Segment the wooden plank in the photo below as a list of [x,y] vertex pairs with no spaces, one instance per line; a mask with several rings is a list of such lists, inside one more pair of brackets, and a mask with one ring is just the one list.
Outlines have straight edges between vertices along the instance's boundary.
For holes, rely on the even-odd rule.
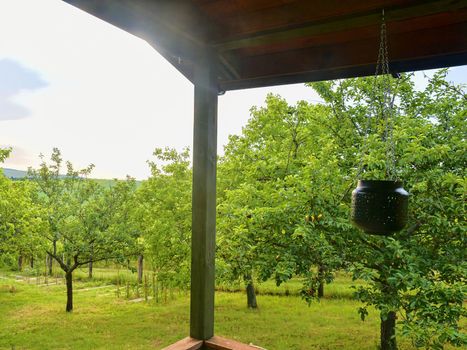
[[175,56],[179,56],[184,59],[195,60],[200,49],[200,41],[191,33],[182,33],[181,29],[176,29],[175,18],[172,23],[158,17],[162,15],[174,18],[174,14],[170,12],[167,6],[161,6],[166,2],[155,2],[150,6],[146,1],[140,0],[136,1],[124,0],[102,0],[98,1],[90,0],[65,0],[69,3],[102,19],[151,43],[156,46],[160,46],[170,52]]
[[249,1],[248,7],[241,7],[235,2],[229,1],[233,6],[237,6],[238,10],[226,15],[224,10],[218,8],[214,11],[210,11],[209,7],[202,6],[211,16],[211,18],[216,18],[226,29],[226,37],[246,35],[294,26],[296,27],[302,24],[325,20],[330,20],[340,17],[352,16],[358,13],[363,14],[370,12],[380,11],[383,8],[392,8],[398,6],[411,6],[417,3],[421,4],[421,0],[374,0],[370,1],[354,0],[296,0],[269,4],[262,6],[257,6],[263,1]]
[[196,350],[201,349],[203,345],[203,341],[189,337],[187,337],[169,346],[162,349],[163,350]]
[[[220,87],[225,91],[290,84],[339,79],[368,76],[373,75],[375,70],[375,63],[363,65],[339,67],[287,74],[279,76],[275,75],[220,82]],[[464,53],[450,54],[406,60],[395,61],[391,61],[391,71],[396,72],[406,72],[456,66],[467,65],[467,52]]]
[[218,21],[229,28],[229,33],[242,34],[254,32],[260,30],[266,30],[288,25],[293,22],[297,24],[361,12],[366,12],[385,7],[387,8],[402,5],[406,7],[422,0],[374,0],[370,1],[354,0],[277,0],[229,0],[207,1],[194,0],[199,7],[212,18],[218,18]]
[[[296,28],[296,23],[290,23],[289,29],[284,32],[271,32],[239,38],[249,41],[241,52],[229,48],[230,41],[214,42],[229,50],[220,53],[218,74],[219,82],[223,90],[281,84],[303,81],[302,79],[326,79],[351,76],[351,71],[360,76],[367,73],[372,60],[368,54],[373,54],[376,37],[370,34],[371,26],[376,27],[380,19],[379,11],[372,14],[374,23],[367,23],[368,11],[355,16],[355,11],[376,2],[358,2],[350,0],[344,4],[335,0],[318,0],[314,3],[317,16],[324,16],[321,20],[305,26],[306,37],[301,37],[304,33],[297,34],[304,28]],[[208,49],[204,40],[209,41],[225,32],[224,23],[216,23],[198,11],[189,11],[190,7],[201,7],[208,3],[216,3],[220,1],[206,1],[132,0],[65,0],[89,12],[146,40],[153,46],[183,74],[191,81],[194,82],[194,66]],[[439,42],[431,41],[432,48],[411,49],[415,41],[410,32],[397,38],[408,48],[408,55],[391,57],[391,61],[399,64],[399,69],[409,70],[431,68],[461,62],[463,44],[460,38],[466,38],[465,31],[453,33],[459,45],[449,46],[444,41],[454,42],[447,32],[446,38],[434,33]],[[429,14],[442,13],[444,18],[457,17],[467,9],[467,1],[445,0],[407,0],[407,4],[419,4],[415,6],[402,7],[400,0],[387,0],[388,7],[397,6],[387,10],[386,16],[389,21],[389,26],[399,25],[400,18],[414,18],[414,23],[423,21]],[[294,4],[303,2],[305,0],[289,1],[275,0],[270,5],[276,12],[278,8],[289,17],[289,11],[293,13]],[[262,0],[237,0],[236,4],[244,9],[269,5]],[[362,45],[357,39],[356,45],[348,33],[357,32],[355,28],[361,28],[362,38],[368,38],[367,43]],[[348,27],[356,17],[361,22],[353,29]],[[363,49],[367,50],[367,56],[363,53],[347,51],[351,47],[356,51]],[[335,16],[331,22],[325,16],[341,13],[343,17]],[[430,36],[432,32],[428,27],[425,36]],[[308,47],[318,45],[322,47],[314,50]],[[182,6],[182,11],[176,12],[177,6]],[[432,27],[438,26],[440,22],[434,21]],[[258,41],[264,34],[266,41]],[[411,26],[411,21],[407,21],[407,28]],[[254,59],[250,58],[251,54],[259,57]],[[322,66],[312,64],[311,59]],[[395,53],[391,46],[390,54]],[[428,66],[426,62],[431,62],[432,66]],[[396,17],[399,10],[401,17]],[[417,62],[416,66],[409,63]],[[259,19],[261,14],[257,13]]]
[[216,207],[216,172],[217,150],[217,112],[218,92],[216,68],[217,64],[212,55],[207,55],[199,60],[196,65],[194,75],[195,92],[194,101],[193,178],[192,217],[192,247],[191,272],[190,337],[203,340],[211,338],[214,333],[214,271]]
[[198,5],[207,13],[212,16],[218,17],[222,20],[229,17],[243,15],[260,10],[263,11],[272,7],[276,7],[280,5],[290,4],[298,1],[296,0],[257,0],[253,1],[249,0],[214,0],[216,1],[208,0],[193,0]]
[[[263,34],[258,33],[233,40],[228,40],[211,44],[220,52],[242,48],[270,45],[294,39],[318,35],[326,33],[335,32],[373,25],[377,24],[381,22],[381,13],[379,11],[373,13],[353,16],[331,20],[324,20],[320,22],[314,22],[308,25],[290,29],[281,29]],[[467,2],[451,0],[437,0],[409,7],[390,9],[385,10],[387,22],[398,21],[414,17],[427,16],[433,14],[458,10],[467,8]]]
[[234,340],[223,338],[218,336],[214,336],[210,339],[205,341],[205,345],[207,349],[222,350],[259,350],[264,349],[257,346],[247,345]]
[[[371,64],[376,65],[378,41],[375,37],[373,40],[366,40],[344,43],[338,46],[327,46],[282,52],[274,54],[248,57],[242,60],[244,66],[240,69],[240,73],[243,78],[266,76],[277,76],[302,72],[333,69]],[[403,60],[420,59],[426,57],[437,56],[441,57],[448,52],[452,54],[467,52],[467,21],[440,28],[427,29],[409,33],[403,33],[395,35],[389,35],[388,39],[389,45],[389,56],[390,62]]]
[[214,38],[218,35],[222,35],[222,29],[217,27],[215,23],[208,20],[198,9],[193,7],[191,2],[182,1],[125,0],[63,0],[66,2],[145,40],[167,59],[189,80],[193,82],[193,65],[206,50],[205,42]]
[[181,340],[161,350],[195,350],[202,349],[225,350],[264,350],[266,349],[257,346],[244,344],[237,341],[216,336],[214,336],[209,339],[204,341],[188,337]]
[[[225,53],[237,57],[243,57],[268,54],[284,51],[295,50],[302,48],[321,46],[342,45],[340,44],[361,40],[370,39],[372,40],[379,39],[380,31],[380,24],[336,32],[321,34],[304,38],[299,38],[294,40],[290,40],[272,45],[245,48]],[[467,22],[467,7],[466,9],[450,13],[440,13],[428,16],[412,18],[405,20],[392,22],[387,24],[387,31],[392,35],[404,33],[410,34],[411,32],[442,27],[456,23]]]

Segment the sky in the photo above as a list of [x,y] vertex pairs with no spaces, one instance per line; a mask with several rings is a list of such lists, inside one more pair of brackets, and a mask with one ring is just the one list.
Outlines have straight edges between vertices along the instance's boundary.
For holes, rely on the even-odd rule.
[[[181,150],[192,145],[193,121],[193,85],[144,41],[59,0],[0,0],[0,147],[13,147],[12,155],[2,166],[24,170],[38,165],[40,153],[49,156],[53,147],[61,149],[64,160],[69,160],[77,167],[84,167],[91,163],[95,164],[94,178],[124,178],[127,174],[142,180],[150,174],[147,163],[156,147],[170,147]],[[218,115],[218,153],[222,154],[223,147],[228,141],[229,134],[239,134],[250,117],[249,111],[252,106],[262,106],[268,93],[280,94],[292,105],[301,100],[319,102],[319,97],[312,89],[300,84],[228,92],[219,98]],[[467,83],[467,66],[452,69],[448,78],[460,83]],[[417,73],[418,84],[423,85],[423,73]]]

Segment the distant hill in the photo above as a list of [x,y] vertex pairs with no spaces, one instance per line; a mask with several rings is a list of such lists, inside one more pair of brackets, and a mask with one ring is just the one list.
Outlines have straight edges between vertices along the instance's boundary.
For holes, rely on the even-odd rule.
[[3,174],[8,178],[13,179],[22,179],[26,177],[27,177],[27,171],[19,170],[8,168],[0,168],[3,170]]
[[[13,180],[18,180],[23,179],[27,177],[27,171],[20,170],[8,168],[0,168],[5,176]],[[109,187],[113,185],[115,181],[112,179],[93,179],[103,186],[105,187]],[[136,181],[136,185],[138,188],[141,184],[141,181]]]

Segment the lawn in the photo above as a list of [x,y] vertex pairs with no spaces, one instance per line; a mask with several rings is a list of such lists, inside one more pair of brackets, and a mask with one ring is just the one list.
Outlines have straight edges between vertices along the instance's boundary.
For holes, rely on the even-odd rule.
[[[63,284],[47,286],[26,281],[20,282],[13,277],[0,274],[0,317],[0,349],[159,349],[189,335],[189,297],[187,293],[174,293],[164,301],[133,302],[116,296],[115,286],[82,280],[75,282],[74,304],[75,310],[70,314],[65,314],[65,288]],[[259,345],[269,350],[300,349],[376,349],[378,339],[379,321],[376,312],[371,312],[366,321],[362,323],[356,311],[359,303],[348,298],[326,298],[309,306],[297,296],[258,295],[259,310],[246,309],[246,295],[241,292],[216,292],[216,334],[244,342]],[[336,286],[348,283],[343,276],[337,280]],[[410,349],[410,343],[405,341],[400,348]],[[261,288],[274,288],[272,283]]]

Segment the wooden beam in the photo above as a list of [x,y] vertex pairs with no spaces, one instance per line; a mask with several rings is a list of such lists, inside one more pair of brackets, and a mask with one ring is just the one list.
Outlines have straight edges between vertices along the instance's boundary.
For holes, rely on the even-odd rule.
[[169,52],[174,56],[177,56],[185,60],[196,61],[198,52],[202,51],[201,40],[192,32],[186,33],[176,26],[178,25],[176,12],[177,8],[170,5],[173,2],[163,1],[158,1],[150,2],[146,0],[64,0],[67,2],[122,29],[147,41],[158,49],[160,47]]
[[[336,32],[327,33],[309,37],[291,40],[273,45],[254,47],[225,52],[223,55],[237,57],[244,57],[260,55],[269,55],[273,53],[295,50],[302,48],[307,48],[323,46],[339,46],[343,44],[364,40],[379,40],[380,32],[380,24],[376,24],[371,26],[362,27]],[[447,12],[439,13],[427,16],[417,17],[399,21],[392,22],[387,25],[387,32],[392,35],[405,33],[408,37],[413,32],[423,30],[438,28],[437,30],[442,31],[444,27],[458,23],[467,22],[467,8],[453,13]]]
[[208,20],[199,9],[190,1],[157,0],[159,1],[147,0],[63,0],[74,6],[116,26],[146,41],[152,46],[180,71],[186,78],[193,82],[193,66],[206,51],[205,43],[222,34],[222,29],[213,22]]
[[229,17],[237,18],[238,15],[243,15],[258,11],[264,11],[268,8],[292,4],[297,2],[297,0],[253,0],[255,1],[247,0],[218,0],[214,1],[206,0],[195,0],[207,13],[218,16],[222,18]]
[[[271,76],[279,76],[296,73],[335,69],[354,66],[375,65],[377,56],[378,41],[376,37],[372,40],[365,40],[343,43],[339,45],[323,46],[256,56],[247,57],[242,60],[243,65],[240,71],[242,78],[249,78]],[[452,54],[467,52],[467,22],[462,22],[440,28],[435,28],[406,33],[402,33],[388,36],[390,67],[394,61],[407,61],[438,56],[442,65],[442,56],[448,52]]]
[[[308,82],[361,77],[374,75],[375,69],[375,63],[358,66],[348,67],[340,67],[310,71],[287,74],[276,76],[269,76],[255,77],[238,80],[224,81],[219,84],[221,88],[226,91],[282,85],[304,83]],[[420,70],[441,68],[454,66],[467,65],[467,52],[464,53],[427,57],[419,59],[395,61],[391,61],[390,68],[391,72],[408,72]]]
[[202,348],[204,342],[201,340],[196,339],[188,337],[187,337],[169,346],[162,349],[163,350],[198,350]]
[[196,350],[200,349],[225,350],[266,350],[262,348],[257,346],[244,344],[237,341],[216,336],[213,337],[204,341],[188,337],[181,340],[161,350]]
[[[312,23],[296,28],[286,29],[282,28],[262,34],[258,33],[253,35],[249,34],[233,40],[215,42],[211,45],[220,52],[244,48],[267,45],[272,45],[286,41],[310,36],[368,26],[377,24],[381,22],[381,11],[376,12],[350,16],[329,20],[324,20]],[[467,8],[467,3],[462,1],[450,0],[439,0],[435,1],[425,1],[414,6],[403,7],[384,10],[387,22],[404,20],[410,18],[430,15],[438,13],[454,11]]]
[[194,78],[195,89],[194,98],[193,180],[192,215],[192,246],[191,271],[190,336],[197,339],[205,340],[211,338],[214,333],[214,293],[215,283],[214,279],[215,259],[216,189],[217,134],[217,114],[218,92],[216,68],[217,64],[212,55],[207,54],[195,64]]
[[302,24],[315,22],[328,19],[340,18],[358,13],[362,14],[377,11],[383,8],[394,8],[398,6],[410,6],[422,0],[373,0],[369,1],[355,0],[241,0],[223,0],[201,4],[196,0],[205,13],[214,18],[226,28],[224,38],[233,38],[256,33],[276,30],[280,28],[290,28],[294,25],[298,26]]
[[228,78],[235,80],[236,79],[240,79],[240,76],[234,65],[232,64],[233,58],[228,59],[223,55],[218,55],[219,62],[221,63],[221,68],[225,71],[224,75]]
[[217,336],[214,336],[210,339],[205,341],[205,346],[207,349],[220,350],[266,350],[262,348],[257,346],[244,344],[233,340]]

